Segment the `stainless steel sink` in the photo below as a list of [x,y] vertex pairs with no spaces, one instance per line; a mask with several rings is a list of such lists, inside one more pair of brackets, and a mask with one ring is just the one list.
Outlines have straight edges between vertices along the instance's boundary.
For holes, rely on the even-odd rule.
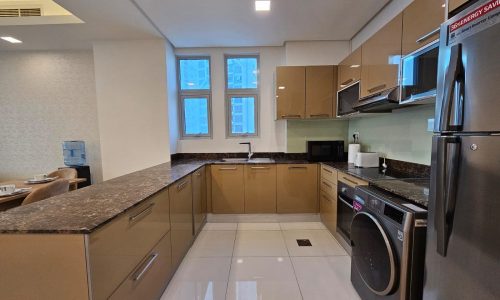
[[254,158],[250,159],[244,158],[225,158],[220,160],[222,161],[220,162],[227,163],[272,163],[276,162],[272,159],[268,158]]

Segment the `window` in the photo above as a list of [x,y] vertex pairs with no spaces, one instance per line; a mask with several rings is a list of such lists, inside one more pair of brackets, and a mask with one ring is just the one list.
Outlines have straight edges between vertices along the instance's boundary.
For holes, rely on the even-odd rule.
[[178,80],[180,100],[180,119],[182,131],[181,133],[183,138],[196,137],[211,137],[211,91],[210,68],[210,59],[207,57],[178,57]]
[[258,136],[258,110],[259,88],[259,56],[226,56],[225,60],[226,78],[226,95],[227,135],[230,137],[235,137]]

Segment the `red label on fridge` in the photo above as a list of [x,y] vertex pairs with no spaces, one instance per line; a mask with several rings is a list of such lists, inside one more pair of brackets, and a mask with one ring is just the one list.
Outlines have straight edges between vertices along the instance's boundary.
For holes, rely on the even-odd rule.
[[462,18],[455,22],[450,25],[450,33],[481,17],[489,13],[490,13],[500,6],[500,0],[493,0],[489,2],[473,11]]

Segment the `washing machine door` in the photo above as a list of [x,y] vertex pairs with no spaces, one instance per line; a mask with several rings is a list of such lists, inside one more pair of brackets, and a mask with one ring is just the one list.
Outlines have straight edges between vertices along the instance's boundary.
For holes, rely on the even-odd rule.
[[376,218],[370,214],[362,211],[356,214],[353,219],[351,227],[352,255],[352,261],[367,287],[373,292],[382,296],[390,294],[394,289],[397,280],[396,258],[396,254],[387,235],[382,226]]

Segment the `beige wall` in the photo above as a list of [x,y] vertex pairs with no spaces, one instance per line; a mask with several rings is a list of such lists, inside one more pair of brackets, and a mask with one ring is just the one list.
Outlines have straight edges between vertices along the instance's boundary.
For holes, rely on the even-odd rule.
[[166,52],[165,40],[133,40],[131,41],[113,41],[95,42],[94,49],[95,72],[98,114],[103,170],[103,176],[105,180],[162,163],[170,160],[169,132],[167,103]]
[[62,142],[66,140],[85,140],[87,149],[87,163],[90,165],[94,182],[102,181],[101,161],[94,80],[93,57],[91,51],[21,51],[19,52],[0,52],[0,180],[27,178],[35,174],[46,173],[63,166]]
[[173,154],[177,153],[177,148],[178,140],[180,136],[179,128],[178,111],[178,100],[177,81],[176,58],[175,54],[175,50],[171,44],[167,42],[166,47],[167,80],[168,106],[169,127],[170,149],[170,153]]

